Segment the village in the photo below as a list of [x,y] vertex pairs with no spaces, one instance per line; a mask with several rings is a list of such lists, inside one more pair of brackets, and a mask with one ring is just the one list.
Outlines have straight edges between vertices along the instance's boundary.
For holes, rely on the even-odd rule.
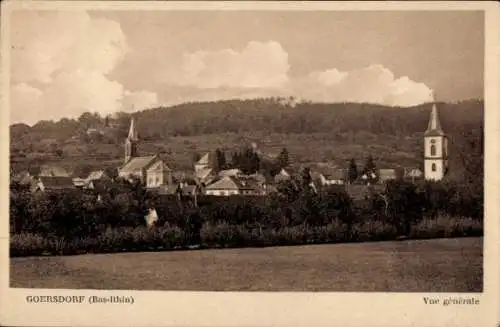
[[[176,171],[170,168],[158,154],[141,154],[139,150],[141,140],[138,135],[134,118],[131,118],[128,135],[125,141],[123,164],[114,171],[104,170],[96,170],[85,176],[73,176],[60,167],[54,166],[42,166],[39,173],[34,176],[25,171],[13,174],[12,180],[29,187],[31,192],[41,192],[62,191],[72,189],[94,189],[100,183],[113,180],[118,177],[129,180],[136,178],[149,190],[165,195],[169,194],[223,196],[264,196],[277,192],[277,187],[281,182],[295,178],[306,170],[310,177],[310,186],[315,191],[332,185],[343,186],[353,199],[364,195],[367,186],[374,188],[383,188],[385,181],[403,179],[414,183],[423,180],[441,180],[448,171],[448,141],[440,123],[437,107],[434,102],[431,110],[428,125],[424,135],[424,163],[414,167],[376,167],[370,156],[363,167],[357,167],[353,160],[344,167],[325,164],[310,166],[296,165],[288,158],[293,156],[287,153],[285,148],[281,154],[285,159],[262,152],[256,143],[252,143],[244,153],[252,158],[258,156],[256,166],[252,169],[240,169],[233,163],[232,168],[229,164],[220,165],[219,159],[222,155],[224,163],[226,154],[217,149],[206,153],[194,163],[191,171]],[[271,162],[274,166],[274,172],[258,166],[264,161]],[[366,158],[355,158],[362,161]]]

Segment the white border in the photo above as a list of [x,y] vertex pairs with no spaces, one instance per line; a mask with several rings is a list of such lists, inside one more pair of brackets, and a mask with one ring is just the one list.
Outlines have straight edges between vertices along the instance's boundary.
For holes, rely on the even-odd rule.
[[[1,22],[2,96],[0,158],[2,194],[0,201],[3,219],[0,228],[0,325],[14,325],[63,326],[67,325],[90,326],[161,326],[328,326],[497,326],[500,320],[498,296],[500,292],[498,280],[500,273],[498,265],[499,254],[498,195],[499,175],[496,166],[500,157],[496,137],[499,131],[499,97],[500,83],[499,54],[499,11],[495,2],[298,2],[162,2],[78,1],[74,2],[50,1],[7,1],[2,3]],[[424,293],[297,293],[191,292],[111,291],[117,295],[135,296],[135,304],[129,307],[109,305],[86,305],[26,304],[25,295],[94,295],[107,291],[75,290],[45,290],[9,289],[8,226],[8,200],[9,132],[9,12],[26,9],[49,10],[235,10],[336,10],[362,10],[367,11],[406,10],[484,10],[486,34],[485,57],[485,126],[486,139],[485,152],[485,191],[484,293],[472,294],[481,300],[480,306],[434,306],[424,305],[422,299]],[[442,298],[454,295],[447,293],[432,293]],[[468,294],[454,294],[462,297]]]

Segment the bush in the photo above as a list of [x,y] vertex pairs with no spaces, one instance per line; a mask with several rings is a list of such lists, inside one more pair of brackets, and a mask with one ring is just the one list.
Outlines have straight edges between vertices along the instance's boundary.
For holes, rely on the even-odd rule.
[[482,222],[476,219],[465,217],[454,217],[446,215],[441,215],[433,219],[425,219],[415,226],[410,237],[413,238],[426,238],[449,237],[478,236],[483,236],[483,226]]
[[[150,193],[135,182],[118,181],[114,184],[100,185],[103,196],[98,198],[96,192],[79,190],[61,193],[42,193],[32,194],[20,187],[11,184],[10,220],[11,226],[11,255],[40,255],[46,252],[57,254],[69,254],[87,252],[146,251],[150,250],[182,248],[197,244],[207,247],[232,247],[286,245],[335,242],[392,240],[401,235],[413,238],[468,236],[482,235],[482,195],[479,185],[425,182],[419,187],[408,182],[394,181],[386,184],[385,190],[379,193],[373,192],[365,201],[353,201],[341,186],[321,189],[316,193],[298,184],[284,191],[294,193],[263,197],[220,197],[200,196],[197,207],[188,197],[178,199],[174,196],[158,196]],[[156,208],[159,218],[156,226],[151,228],[145,226],[144,216],[151,206]]]

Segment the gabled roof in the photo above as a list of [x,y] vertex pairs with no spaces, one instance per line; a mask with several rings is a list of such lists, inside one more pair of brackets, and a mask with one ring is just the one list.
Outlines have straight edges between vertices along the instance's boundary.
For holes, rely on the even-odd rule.
[[421,177],[423,176],[423,172],[418,168],[408,168],[410,169],[405,169],[405,176],[412,177]]
[[325,168],[318,171],[322,174],[326,180],[343,180],[347,178],[347,169],[339,168]]
[[437,109],[436,104],[434,103],[431,111],[427,129],[424,134],[424,136],[444,136],[444,133],[441,126]]
[[200,158],[196,164],[201,165],[210,165],[211,163],[211,152],[208,152]]
[[98,171],[93,171],[88,175],[87,179],[88,181],[93,180],[97,180],[102,178],[106,178],[108,177],[104,171],[102,170],[96,170]]
[[120,168],[120,172],[125,173],[129,173],[136,172],[140,170],[148,168],[151,164],[157,160],[159,158],[155,155],[151,156],[149,156],[135,157],[131,159],[124,165]]
[[237,179],[231,176],[226,176],[211,184],[206,187],[207,190],[243,190],[254,189],[249,185],[243,185],[243,183]]
[[203,181],[204,180],[210,176],[210,175],[213,171],[213,169],[209,168],[205,168],[195,172],[195,177],[198,179]]
[[43,185],[45,189],[49,189],[53,190],[60,189],[71,189],[75,188],[72,178],[68,177],[58,176],[41,176],[40,175],[39,180]]

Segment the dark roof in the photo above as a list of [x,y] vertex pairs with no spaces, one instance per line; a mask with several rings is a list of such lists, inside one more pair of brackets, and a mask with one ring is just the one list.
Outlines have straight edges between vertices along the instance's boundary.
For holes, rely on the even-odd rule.
[[244,181],[240,181],[240,180],[232,176],[225,176],[219,180],[207,186],[206,190],[248,190],[253,189],[255,188]]
[[93,171],[88,175],[87,180],[98,180],[104,178],[109,178],[109,177],[104,170],[96,170],[98,171]]
[[335,168],[333,169],[327,169],[323,172],[321,172],[326,179],[329,180],[341,180],[346,179],[347,175],[347,169],[341,169]]

